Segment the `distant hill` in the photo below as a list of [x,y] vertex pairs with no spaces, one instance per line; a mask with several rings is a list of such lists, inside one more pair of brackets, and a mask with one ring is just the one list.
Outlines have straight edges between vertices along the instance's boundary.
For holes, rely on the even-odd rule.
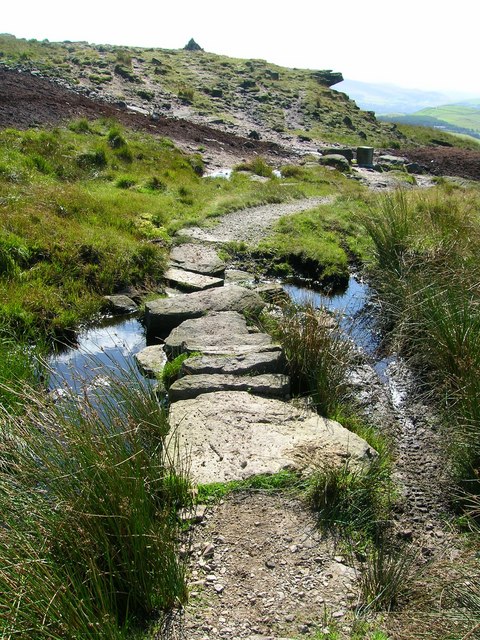
[[348,94],[363,109],[371,110],[378,114],[410,114],[426,108],[453,103],[469,105],[470,101],[474,103],[480,102],[479,98],[472,100],[473,95],[466,93],[447,93],[410,89],[389,84],[369,83],[346,79],[335,87]]
[[456,104],[450,104],[427,108],[423,109],[411,114],[406,114],[392,113],[378,116],[378,120],[399,124],[408,124],[432,127],[458,134],[467,135],[475,138],[480,139],[480,99],[475,99]]

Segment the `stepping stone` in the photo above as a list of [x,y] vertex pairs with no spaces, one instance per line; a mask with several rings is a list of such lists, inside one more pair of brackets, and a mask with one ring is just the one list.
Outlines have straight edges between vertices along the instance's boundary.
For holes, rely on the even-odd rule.
[[119,315],[131,313],[137,311],[138,307],[136,303],[129,297],[121,294],[113,295],[104,296],[104,298],[108,303],[110,310],[114,313]]
[[240,314],[234,311],[225,311],[217,313],[213,313],[201,318],[187,320],[171,331],[165,341],[164,347],[168,357],[174,357],[185,352],[190,353],[197,352],[210,355],[236,355],[271,350],[274,346],[270,335],[262,333],[249,333],[245,318]]
[[283,353],[281,347],[272,347],[272,350],[258,353],[250,353],[234,356],[196,356],[189,358],[182,363],[182,375],[221,374],[239,375],[240,376],[257,374],[278,373],[282,373],[285,368],[285,363]]
[[155,345],[146,347],[142,350],[134,355],[135,358],[140,369],[145,376],[155,378],[161,373],[167,361],[167,357],[163,347],[163,345]]
[[216,287],[224,286],[224,280],[220,278],[208,276],[174,267],[170,267],[166,272],[164,277],[169,282],[171,286],[175,286],[183,290],[191,292],[194,291],[200,291]]
[[206,245],[190,243],[186,243],[173,248],[170,253],[170,261],[172,266],[186,270],[214,277],[224,278],[226,264],[219,257],[214,248]]
[[237,285],[226,287],[220,287],[169,298],[161,298],[145,303],[145,321],[148,337],[165,337],[172,329],[188,319],[203,316],[209,312],[217,312],[229,310],[256,315],[262,310],[265,304],[257,294]]
[[234,269],[227,269],[225,272],[225,284],[238,284],[253,283],[255,279],[254,274],[246,271]]
[[336,422],[322,418],[309,409],[275,399],[262,397],[239,391],[204,393],[193,400],[182,400],[171,404],[169,419],[172,436],[170,447],[173,453],[178,446],[179,462],[182,468],[188,468],[192,479],[197,483],[224,482],[243,479],[260,474],[273,474],[287,469],[307,475],[327,465],[339,465],[348,461],[352,470],[376,457],[376,453],[365,441]]
[[203,375],[187,375],[174,382],[169,389],[169,398],[171,402],[195,398],[201,394],[220,391],[246,391],[253,394],[271,397],[284,397],[290,394],[290,377],[280,374],[268,374],[253,376],[240,376],[228,374],[205,374]]
[[259,294],[262,299],[269,303],[275,304],[279,304],[283,302],[287,302],[289,299],[288,295],[281,284],[273,283],[268,283],[255,287],[254,291]]

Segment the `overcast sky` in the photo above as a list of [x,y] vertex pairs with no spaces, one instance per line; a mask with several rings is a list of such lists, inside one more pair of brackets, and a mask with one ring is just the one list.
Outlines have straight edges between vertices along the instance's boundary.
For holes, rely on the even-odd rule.
[[399,2],[384,0],[299,0],[283,3],[266,0],[241,0],[237,2],[214,0],[128,0],[124,3],[115,0],[84,0],[75,3],[64,0],[17,0],[3,3],[0,20],[0,31],[24,38],[48,39],[52,41],[83,40],[93,43],[181,49],[192,36],[207,51],[242,58],[261,58],[284,66],[317,69],[331,69],[342,72],[345,78],[374,82],[386,82],[406,87],[442,91],[458,91],[480,96],[478,29],[476,2],[472,0],[457,0],[444,9],[438,0],[403,0]]

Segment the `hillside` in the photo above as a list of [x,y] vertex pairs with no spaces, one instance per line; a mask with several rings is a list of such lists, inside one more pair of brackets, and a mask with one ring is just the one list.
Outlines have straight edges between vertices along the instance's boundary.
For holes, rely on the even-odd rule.
[[0,38],[0,62],[7,67],[47,77],[90,98],[107,100],[154,117],[167,116],[210,125],[227,132],[256,138],[266,136],[273,141],[282,142],[298,136],[307,139],[356,144],[370,143],[381,147],[402,139],[391,125],[379,124],[372,113],[363,111],[345,94],[330,88],[343,79],[339,72],[281,68],[262,60],[242,60],[199,51],[134,48],[71,42],[56,43],[17,39],[4,33]]
[[410,114],[392,113],[378,116],[379,121],[401,124],[409,124],[436,128],[457,134],[467,135],[476,138],[480,138],[480,108],[478,104],[478,99],[456,104],[450,104],[422,109]]

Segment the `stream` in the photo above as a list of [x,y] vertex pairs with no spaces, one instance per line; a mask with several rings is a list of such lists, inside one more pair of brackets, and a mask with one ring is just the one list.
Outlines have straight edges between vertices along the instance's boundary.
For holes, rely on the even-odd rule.
[[[145,329],[137,317],[130,315],[103,319],[101,323],[78,334],[76,344],[62,349],[49,360],[51,374],[49,386],[50,390],[67,387],[80,391],[81,384],[98,386],[103,384],[110,375],[123,377],[136,368],[134,355],[146,346]],[[322,306],[341,315],[340,325],[354,341],[356,345],[366,352],[369,356],[373,356],[378,345],[378,337],[365,310],[369,295],[369,286],[352,276],[346,291],[329,295],[315,291],[304,286],[284,284],[284,288],[294,303],[310,302],[317,308]]]

